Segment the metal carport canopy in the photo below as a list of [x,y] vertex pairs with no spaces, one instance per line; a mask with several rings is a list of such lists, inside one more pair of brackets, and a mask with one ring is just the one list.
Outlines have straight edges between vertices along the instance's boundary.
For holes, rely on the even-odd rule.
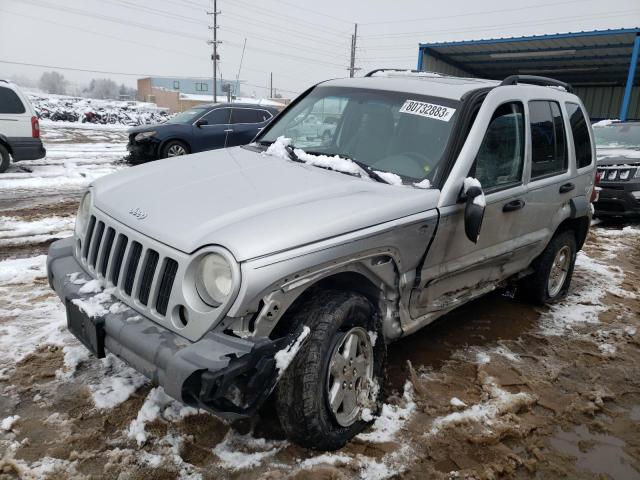
[[419,47],[418,69],[495,79],[502,79],[513,74],[524,74],[548,76],[579,86],[625,86],[624,95],[620,109],[620,119],[626,119],[632,94],[640,49],[640,28],[618,29],[507,38],[473,40],[435,43],[421,43]]

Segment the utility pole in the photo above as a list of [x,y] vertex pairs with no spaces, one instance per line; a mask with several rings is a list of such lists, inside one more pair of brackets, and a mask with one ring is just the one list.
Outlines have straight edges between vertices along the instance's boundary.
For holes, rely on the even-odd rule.
[[217,85],[216,81],[217,77],[217,61],[219,60],[219,56],[217,52],[217,45],[222,42],[217,40],[217,31],[218,27],[217,22],[217,16],[221,13],[217,9],[217,0],[212,0],[213,8],[212,12],[207,11],[207,15],[213,15],[213,26],[208,27],[212,32],[213,39],[208,41],[207,40],[207,44],[212,45],[213,49],[212,55],[213,73],[213,102],[217,104]]
[[274,98],[273,95],[273,72],[271,72],[270,75],[270,97],[268,98]]
[[354,29],[354,33],[351,38],[351,46],[350,65],[349,67],[350,77],[354,77],[355,71],[359,69],[355,67],[356,54],[357,34],[357,30],[358,26],[356,22]]

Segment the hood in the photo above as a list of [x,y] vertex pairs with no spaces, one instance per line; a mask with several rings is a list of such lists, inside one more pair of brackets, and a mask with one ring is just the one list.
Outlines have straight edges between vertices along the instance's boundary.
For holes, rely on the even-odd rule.
[[[241,261],[307,244],[435,208],[440,191],[388,185],[263,154],[246,148],[237,147],[163,160],[135,167],[98,179],[93,186],[95,206],[118,221],[150,237],[186,253],[190,253],[205,245],[216,244],[229,249],[237,260]],[[136,207],[148,215],[140,221],[128,212]]]
[[597,164],[602,166],[609,165],[616,165],[627,164],[631,165],[640,163],[640,149],[632,148],[610,147],[599,147],[596,152],[597,156]]

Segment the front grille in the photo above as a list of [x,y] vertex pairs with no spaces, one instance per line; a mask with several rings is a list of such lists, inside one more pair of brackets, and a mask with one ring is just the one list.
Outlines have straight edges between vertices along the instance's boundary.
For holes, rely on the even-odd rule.
[[97,277],[105,279],[122,294],[150,309],[155,310],[161,317],[166,315],[175,277],[178,270],[178,261],[160,254],[158,250],[146,247],[143,238],[138,237],[138,241],[131,238],[116,225],[110,225],[108,220],[98,218],[92,214],[87,225],[84,241],[78,251],[78,255],[83,266]]
[[146,306],[148,302],[150,292],[159,256],[157,252],[153,250],[148,250],[147,257],[145,263],[139,290],[138,298],[141,303]]
[[618,181],[627,181],[633,179],[637,172],[638,168],[634,166],[624,166],[619,166],[603,167],[598,169],[598,177],[601,182]]
[[177,261],[168,258],[165,263],[164,269],[161,280],[156,305],[156,311],[162,315],[166,315],[167,308],[173,284],[178,267]]
[[124,290],[127,295],[131,295],[140,257],[142,251],[142,247],[140,243],[134,241],[130,250],[129,255],[124,285]]

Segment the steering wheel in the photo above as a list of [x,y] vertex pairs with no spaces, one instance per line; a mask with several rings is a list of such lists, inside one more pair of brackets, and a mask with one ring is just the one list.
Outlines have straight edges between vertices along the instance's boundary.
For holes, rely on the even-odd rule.
[[[429,163],[427,158],[422,153],[411,151],[406,151],[389,156],[382,159],[375,163],[372,167],[377,167],[383,170],[392,171],[399,173],[405,176],[419,178],[425,178],[425,173],[424,166]],[[402,162],[405,166],[405,168],[398,168],[398,165]]]

